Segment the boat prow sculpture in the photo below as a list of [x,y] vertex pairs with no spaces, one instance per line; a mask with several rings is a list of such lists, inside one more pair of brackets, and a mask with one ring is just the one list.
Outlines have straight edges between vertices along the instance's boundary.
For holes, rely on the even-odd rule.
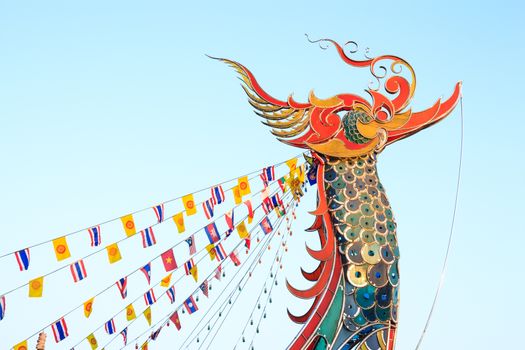
[[377,156],[386,146],[416,133],[444,119],[456,106],[460,97],[461,83],[457,83],[451,96],[444,101],[439,100],[427,110],[413,112],[409,105],[415,91],[416,81],[414,70],[404,59],[388,55],[356,61],[344,52],[344,47],[329,39],[316,41],[333,44],[344,62],[352,66],[368,68],[379,84],[376,89],[366,89],[372,102],[356,94],[344,93],[325,99],[317,98],[312,90],[306,103],[296,102],[291,95],[285,101],[274,98],[263,90],[251,72],[241,64],[227,59],[218,59],[233,67],[241,76],[250,103],[278,139],[286,144],[311,150],[311,169],[308,176],[316,178],[318,186],[318,207],[312,214],[317,218],[309,230],[318,232],[322,248],[318,250],[307,248],[308,253],[321,264],[312,272],[302,271],[303,276],[315,284],[306,290],[299,290],[288,284],[289,291],[298,298],[314,300],[311,307],[303,316],[289,315],[293,321],[305,325],[290,345],[289,349],[394,349],[399,308],[399,251],[396,235],[396,225],[386,194],[377,174],[376,163]]

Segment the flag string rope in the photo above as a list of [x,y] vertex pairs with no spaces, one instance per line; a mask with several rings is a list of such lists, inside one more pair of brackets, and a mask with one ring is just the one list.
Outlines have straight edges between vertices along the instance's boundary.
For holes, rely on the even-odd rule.
[[[47,273],[38,277],[46,277],[64,269],[68,268],[71,264],[66,264],[55,269]],[[11,289],[6,292],[0,293],[0,295],[7,295],[11,293],[28,285],[31,281],[20,285]],[[79,260],[83,260],[88,258],[94,255],[106,250],[107,246],[92,252],[80,258]],[[154,227],[161,224],[166,222],[173,218],[176,214],[168,217],[161,222],[157,222],[143,229]],[[131,236],[127,236],[117,241],[110,244],[118,244],[129,239],[138,235],[136,234]],[[258,194],[262,193],[265,189],[255,192],[254,192],[250,198],[254,198]],[[226,215],[224,213],[214,218],[213,222],[222,217]],[[192,234],[200,232],[205,227],[201,227]],[[234,209],[239,207],[243,205],[243,203],[233,206]],[[176,244],[172,248],[184,242],[184,240],[182,240]],[[278,180],[275,180],[268,185],[277,183]],[[250,180],[257,177],[258,176],[253,176]],[[235,187],[227,189],[227,191]],[[160,255],[156,257],[157,259]],[[139,270],[140,268],[136,269]]]
[[451,249],[458,205],[462,170],[463,151],[464,139],[464,126],[463,103],[463,98],[460,94],[460,144],[458,168],[457,177],[455,198],[452,217],[445,256],[443,262],[442,269],[440,275],[439,281],[430,310],[427,317],[426,322],[416,346],[414,350],[419,350],[429,326],[436,305],[445,279],[448,261]]
[[[224,312],[225,308],[223,309],[224,305],[228,303],[230,304],[232,309],[235,302],[238,298],[241,293],[239,292],[232,303],[231,300],[232,297],[243,282],[242,290],[247,283],[249,279],[244,280],[244,276],[245,278],[248,273],[252,273],[255,269],[252,269],[253,265],[257,263],[258,261],[266,251],[266,247],[269,245],[270,241],[265,245],[259,255],[255,257],[247,272],[241,278],[237,284],[232,290],[228,296],[224,300],[219,307],[211,316],[208,321],[208,325],[218,312]],[[195,332],[197,328],[211,311],[211,308],[210,308],[188,336],[182,344],[181,349],[185,345],[194,341],[200,334],[203,330],[204,326],[200,328],[196,335],[188,342],[190,338]],[[287,232],[283,234],[279,243],[277,251],[279,251],[284,241],[286,245],[285,236],[287,236]],[[222,295],[228,289],[224,288],[218,298],[219,300]],[[272,260],[272,268],[276,261]],[[212,325],[212,329],[215,326],[216,322]],[[227,314],[230,312],[228,310]]]
[[[236,180],[239,178],[246,176],[250,176],[258,173],[264,169],[264,167],[243,175],[226,180],[211,186],[205,187],[193,192],[189,192],[192,194],[203,192],[212,188],[216,186],[222,185]],[[51,242],[59,237],[55,237],[47,240],[32,244],[21,249],[4,253],[0,255],[0,259],[2,259],[24,249],[28,249],[40,246]],[[60,237],[67,237],[78,234],[87,230],[92,227],[97,226],[104,225],[119,220],[121,216],[115,218],[109,219],[100,223],[86,227],[85,228],[62,235]],[[153,207],[149,206],[144,208],[137,210],[127,214],[128,215],[134,215],[151,209]],[[178,197],[166,200],[162,204],[170,203],[180,199],[182,199],[183,195]],[[286,163],[287,160],[277,163],[272,166],[280,166]],[[293,157],[289,159],[297,158],[304,154],[308,152],[302,152]]]
[[[128,343],[133,343],[142,336],[149,331],[153,329],[163,322],[166,323],[169,318],[174,312],[179,310],[183,306],[180,303],[175,309],[171,309],[169,313],[152,326],[146,328],[146,330],[139,335]],[[120,333],[114,336],[110,341],[103,346],[103,348],[111,343],[118,337]],[[245,240],[241,240],[231,251],[235,251]],[[262,219],[250,230],[250,234],[256,229],[257,229],[259,224],[262,220]],[[192,296],[200,290],[200,285],[189,295]],[[204,280],[209,280],[211,276],[215,274],[215,270],[207,276]],[[125,326],[128,327],[135,322],[139,318],[134,319]],[[225,265],[231,261],[231,260],[226,260],[219,266]],[[184,275],[178,279],[175,283],[184,277]],[[159,298],[159,299],[166,294],[167,293],[163,293]],[[202,261],[206,256],[205,254],[201,259]],[[83,340],[75,345],[75,346],[81,343]],[[102,326],[96,329],[99,330]],[[287,195],[291,193],[287,192]],[[289,203],[294,202],[290,201]]]
[[[157,327],[157,326],[162,327],[168,323],[170,317],[174,312],[179,310],[183,306],[180,303],[175,310],[170,311],[170,313],[162,318],[154,325],[149,327],[143,332],[132,340],[131,343],[135,342],[141,337],[149,331],[150,331]],[[267,236],[265,241],[261,241],[258,245],[263,244],[263,245],[259,252],[260,253],[264,254],[268,245],[275,236],[274,234]],[[237,275],[240,271],[240,268],[234,275],[231,280],[227,283],[223,290],[223,291],[227,289],[234,280]],[[249,270],[244,273],[241,279],[245,277],[250,271]],[[281,225],[283,219],[280,219],[277,227]],[[245,261],[246,261],[252,257],[252,254],[249,255]],[[148,338],[143,345],[151,340],[151,338]],[[192,295],[199,291],[196,288]],[[254,262],[258,260],[255,258],[252,262],[252,266]]]
[[[154,328],[158,325],[162,323],[162,319],[166,323],[168,319],[172,312],[169,312],[171,313],[167,316],[163,318],[152,327],[150,327],[144,332],[134,339],[132,340],[135,341],[143,335],[149,330]],[[268,244],[275,235],[275,231],[277,231],[284,219],[282,217],[281,219],[277,226],[277,229],[272,232],[270,239],[266,242],[268,242]],[[225,287],[225,290],[232,283],[233,283],[234,278],[231,278],[233,279],[229,281]],[[288,204],[289,205],[295,201],[291,200]],[[264,247],[262,251],[266,251],[266,247]],[[179,307],[174,311],[177,311],[181,306],[180,304]]]
[[[223,324],[227,316],[232,309],[236,301],[239,297],[241,293],[239,293],[236,297],[231,307],[227,312],[224,318],[222,319],[217,328],[209,343],[210,345],[217,335]],[[280,245],[276,252],[274,256],[273,262],[270,268],[268,276],[272,277],[272,270],[277,261],[278,260],[274,260],[278,257],[279,252],[284,246]],[[286,244],[289,237],[289,233],[287,232],[288,237],[285,239],[284,234],[282,240],[286,246]],[[279,270],[280,269],[276,269],[272,283],[274,283],[276,277]],[[267,276],[264,284],[261,290],[261,294],[266,287]],[[199,348],[203,346],[206,340],[210,333],[208,333],[204,340]],[[284,248],[279,259],[280,263],[284,254]],[[267,295],[271,295],[271,289],[269,294]],[[215,327],[216,322],[215,324],[211,327]],[[216,323],[219,320],[217,319]],[[257,305],[257,301],[256,303],[255,305]],[[273,289],[273,284],[272,287]]]
[[[114,282],[112,284],[108,286],[101,291],[94,295],[92,298],[95,298],[100,295],[114,286]],[[84,303],[83,303],[72,309],[63,315],[62,318],[67,316],[76,310],[82,307],[83,307]],[[43,328],[34,333],[30,336],[25,339],[29,339],[38,334],[42,331],[46,329],[51,324],[48,324]],[[181,240],[166,250],[172,249],[185,242],[185,240]],[[140,267],[139,267],[124,277],[128,277],[133,274],[140,270]],[[206,250],[206,248],[204,247],[194,254],[191,256],[195,256]],[[190,235],[187,237],[191,237],[194,234],[199,232],[204,228],[199,228]],[[149,261],[150,263],[154,261],[160,257],[162,255],[158,255],[154,257]],[[239,223],[245,220],[246,219],[248,215],[245,215],[241,220],[236,223]],[[157,286],[162,282],[160,281],[154,285],[150,288],[153,288]],[[263,205],[262,204],[262,203],[255,207],[254,211]],[[27,285],[27,282],[26,284],[19,287],[9,292],[10,293],[15,290]],[[228,237],[223,237],[218,243],[223,241]],[[279,189],[276,189],[272,194],[278,193]],[[140,296],[136,298],[138,299],[133,300],[132,303],[138,300],[142,296]],[[117,315],[125,309],[121,309],[115,316]],[[236,208],[242,205],[242,203],[238,205],[233,208]],[[68,265],[67,265],[59,269],[64,268],[70,266]],[[223,213],[223,215],[216,217],[219,218],[225,215]],[[57,270],[53,271],[52,273],[53,273],[59,270],[58,268]],[[258,192],[255,192],[254,195],[255,196]],[[88,257],[96,252],[93,253],[87,256]],[[131,237],[127,237],[123,239],[126,239]],[[102,326],[98,328],[95,331],[102,327]],[[177,267],[176,271],[179,269]],[[271,186],[271,184],[268,185]],[[274,183],[273,181],[272,184]],[[163,221],[164,222],[167,220]],[[225,233],[224,231],[223,234]],[[206,256],[205,254],[204,257]],[[46,276],[45,274],[44,277]],[[148,290],[150,289],[149,287]]]
[[[248,326],[248,325],[253,318],[253,315],[260,302],[263,292],[266,287],[266,283],[265,283],[259,293],[259,295],[246,322],[245,326],[244,326],[240,336],[239,337],[236,342],[235,345],[234,349],[236,349],[239,342],[242,338]],[[269,299],[272,291],[276,280],[278,275],[279,269],[277,269],[273,277],[268,295],[267,302]],[[213,337],[210,342],[211,343],[217,334],[222,324],[221,324],[215,333]],[[265,306],[264,310],[267,307]],[[263,315],[263,313],[260,314]]]

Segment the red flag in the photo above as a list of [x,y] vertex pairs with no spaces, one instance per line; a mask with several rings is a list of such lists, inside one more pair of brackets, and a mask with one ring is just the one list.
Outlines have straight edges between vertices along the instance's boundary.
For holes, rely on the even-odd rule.
[[181,328],[181,325],[179,316],[177,311],[175,311],[170,317],[170,319],[175,325],[178,330],[182,329]]
[[224,214],[225,220],[227,224],[228,228],[228,232],[227,233],[228,235],[232,233],[234,229],[234,211],[233,209],[228,212]]
[[174,270],[177,268],[177,264],[172,249],[167,250],[169,251],[164,252],[161,256],[164,267],[167,273],[168,272]]
[[235,266],[239,266],[241,263],[237,255],[236,251],[233,251],[229,256],[232,261],[233,262]]

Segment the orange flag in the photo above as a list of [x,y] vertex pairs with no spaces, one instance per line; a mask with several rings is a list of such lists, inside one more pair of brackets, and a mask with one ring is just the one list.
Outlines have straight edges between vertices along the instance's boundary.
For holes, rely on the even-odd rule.
[[210,258],[213,261],[216,257],[216,252],[214,244],[210,244],[206,246],[206,250],[208,251]]
[[240,224],[238,224],[236,228],[239,236],[242,239],[249,237],[249,233],[243,220]]
[[186,213],[189,216],[196,214],[197,211],[193,196],[193,194],[189,194],[185,196],[182,199]]
[[14,350],[26,350],[28,349],[27,344],[27,340],[25,340],[21,342],[13,347]]
[[61,237],[54,240],[53,241],[54,250],[56,255],[57,261],[60,261],[68,258],[71,256],[66,239],[65,235],[64,237]]
[[172,274],[171,272],[170,274],[169,274],[161,280],[161,286],[163,287],[167,287],[169,286]]

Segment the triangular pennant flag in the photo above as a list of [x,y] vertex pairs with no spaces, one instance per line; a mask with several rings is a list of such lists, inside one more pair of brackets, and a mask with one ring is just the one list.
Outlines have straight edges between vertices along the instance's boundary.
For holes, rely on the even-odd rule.
[[66,237],[65,236],[53,240],[54,251],[55,251],[57,261],[60,261],[68,258],[71,256],[66,239]]
[[234,210],[232,207],[232,209],[224,214],[225,220],[227,224],[228,228],[227,235],[231,234],[233,232],[234,228]]
[[209,294],[209,289],[208,280],[205,280],[200,286],[200,288],[204,296],[205,295],[207,298]]
[[120,279],[116,282],[116,284],[123,300],[124,299],[127,297],[127,276]]

